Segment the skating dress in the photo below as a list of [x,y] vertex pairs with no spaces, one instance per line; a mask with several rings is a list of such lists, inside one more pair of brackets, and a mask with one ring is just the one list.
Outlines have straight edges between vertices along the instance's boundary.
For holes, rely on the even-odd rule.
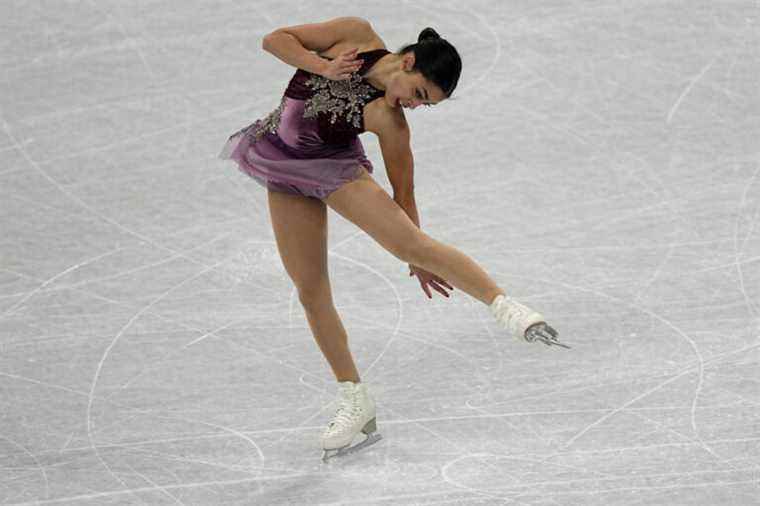
[[385,95],[385,91],[373,87],[363,77],[377,60],[390,52],[384,48],[357,53],[357,59],[363,59],[362,65],[349,79],[332,80],[299,68],[292,77],[277,108],[267,115],[230,136],[219,155],[219,158],[235,160],[240,170],[250,176],[262,186],[277,191],[324,199],[334,190],[358,177],[363,166],[369,173],[373,172],[372,163],[366,156],[358,134],[364,132],[363,109],[368,102]]

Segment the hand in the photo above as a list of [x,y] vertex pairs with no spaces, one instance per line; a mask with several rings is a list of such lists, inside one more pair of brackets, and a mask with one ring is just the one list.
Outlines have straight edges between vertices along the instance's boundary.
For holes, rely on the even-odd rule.
[[332,60],[327,60],[327,64],[321,74],[324,77],[333,80],[344,80],[350,78],[352,73],[358,71],[364,61],[355,59],[358,49],[355,48],[342,53],[336,58]]
[[430,299],[432,298],[431,293],[427,285],[429,284],[436,290],[448,298],[449,294],[439,285],[439,283],[453,291],[454,288],[451,286],[444,280],[438,276],[419,267],[409,264],[410,272],[410,276],[416,274],[420,282],[422,288]]

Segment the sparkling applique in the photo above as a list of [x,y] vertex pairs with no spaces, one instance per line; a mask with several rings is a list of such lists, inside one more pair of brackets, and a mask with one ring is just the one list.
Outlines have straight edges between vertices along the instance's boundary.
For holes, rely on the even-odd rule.
[[369,85],[362,82],[362,78],[358,73],[354,73],[348,80],[332,80],[316,74],[304,83],[315,91],[314,95],[306,100],[303,117],[308,118],[316,117],[320,112],[332,113],[330,123],[335,123],[339,115],[345,114],[347,122],[360,129],[363,112],[363,106],[372,94],[373,88]]
[[258,140],[267,132],[276,133],[280,123],[286,100],[285,96],[283,96],[280,105],[274,110],[268,114],[265,118],[258,120],[252,124],[245,127],[240,131],[253,138],[254,141]]

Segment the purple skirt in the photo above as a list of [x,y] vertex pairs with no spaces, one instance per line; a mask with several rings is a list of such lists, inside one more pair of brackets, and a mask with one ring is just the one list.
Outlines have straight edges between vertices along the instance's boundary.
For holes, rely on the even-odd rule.
[[234,160],[241,171],[250,176],[262,186],[271,190],[320,199],[325,199],[330,193],[359,176],[363,167],[369,174],[373,172],[372,162],[365,156],[364,148],[358,136],[345,145],[326,144],[317,134],[317,123],[315,118],[303,119],[305,101],[283,96],[280,106],[263,119],[258,120],[229,137],[218,158]]

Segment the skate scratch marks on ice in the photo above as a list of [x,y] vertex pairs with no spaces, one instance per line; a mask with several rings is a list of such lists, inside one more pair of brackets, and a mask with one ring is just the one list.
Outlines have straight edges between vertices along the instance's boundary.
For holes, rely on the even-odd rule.
[[689,93],[692,88],[705,74],[712,66],[716,62],[717,56],[705,66],[695,78],[691,81],[678,98],[674,104],[671,108],[667,118],[667,123],[670,123],[675,112],[684,98]]

